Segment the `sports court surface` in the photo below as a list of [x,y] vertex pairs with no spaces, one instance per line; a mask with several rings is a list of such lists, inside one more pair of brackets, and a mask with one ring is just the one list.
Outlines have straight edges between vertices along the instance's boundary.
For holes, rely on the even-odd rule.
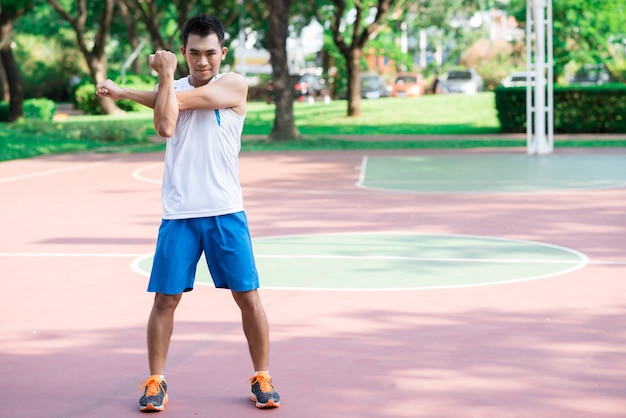
[[[206,268],[199,268],[197,289],[184,297],[178,310],[167,370],[170,402],[160,416],[230,418],[264,416],[294,418],[607,417],[626,417],[626,149],[563,150],[558,148],[552,156],[528,157],[523,149],[444,151],[385,151],[242,153],[241,177],[262,285],[262,296],[270,321],[272,345],[271,371],[282,399],[279,410],[256,410],[247,395],[251,366],[236,307],[228,291],[212,289]],[[0,388],[2,417],[137,417],[138,384],[147,377],[145,326],[152,300],[145,287],[161,211],[159,198],[162,154],[93,154],[58,156],[0,163],[2,238],[0,242]]]

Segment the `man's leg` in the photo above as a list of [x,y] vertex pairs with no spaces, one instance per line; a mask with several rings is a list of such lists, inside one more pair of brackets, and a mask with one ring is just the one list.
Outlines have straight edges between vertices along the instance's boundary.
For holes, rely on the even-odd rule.
[[151,375],[164,375],[164,371],[170,340],[173,330],[175,310],[181,300],[182,294],[174,295],[165,295],[160,293],[156,293],[151,313],[149,319],[147,329],[148,361]]
[[233,292],[233,296],[241,310],[244,333],[247,339],[250,352],[255,372],[254,376],[250,380],[251,386],[251,390],[249,398],[255,403],[257,408],[274,408],[280,406],[280,397],[275,388],[268,370],[269,358],[269,329],[266,316],[257,290],[245,292]]
[[160,293],[156,293],[147,328],[147,334],[148,356],[150,371],[150,376],[140,385],[144,387],[143,393],[139,401],[139,407],[140,411],[162,411],[168,401],[167,390],[167,383],[163,378],[166,359],[173,328],[174,316],[174,312],[181,298],[182,294],[174,295],[165,295]]
[[252,361],[255,371],[267,371],[269,364],[269,329],[267,319],[257,290],[243,292],[232,292],[234,298],[241,311],[243,329],[247,340]]

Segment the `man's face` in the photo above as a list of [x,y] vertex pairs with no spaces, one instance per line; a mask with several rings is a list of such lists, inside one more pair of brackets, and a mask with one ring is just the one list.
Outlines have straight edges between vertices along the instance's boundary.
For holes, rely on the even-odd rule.
[[207,84],[213,77],[219,73],[221,62],[225,59],[227,51],[227,47],[221,47],[216,34],[211,34],[204,37],[191,33],[188,37],[186,46],[181,47],[181,52],[185,58],[189,68],[190,74],[190,82],[195,87]]

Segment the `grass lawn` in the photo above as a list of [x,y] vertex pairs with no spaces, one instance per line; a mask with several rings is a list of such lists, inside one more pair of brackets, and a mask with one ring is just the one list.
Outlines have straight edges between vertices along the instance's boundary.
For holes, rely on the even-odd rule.
[[[330,104],[316,103],[312,104],[294,102],[294,112],[297,126],[301,134],[318,136],[333,135],[381,135],[454,134],[491,134],[500,132],[500,128],[496,113],[493,93],[483,93],[476,95],[429,95],[416,98],[388,98],[361,101],[362,116],[351,118],[346,117],[348,103],[344,100],[331,102]],[[250,103],[244,134],[267,135],[271,130],[274,118],[275,106],[256,102]]]
[[[469,139],[462,136],[475,136],[500,133],[500,128],[496,113],[493,93],[487,92],[474,95],[429,95],[417,98],[361,100],[362,116],[347,118],[347,102],[343,100],[325,104],[294,103],[294,112],[297,126],[303,138],[292,141],[269,142],[265,139],[243,141],[242,151],[334,150],[351,149],[393,149],[499,147],[525,146],[525,140],[487,139]],[[0,161],[30,157],[38,155],[92,151],[103,152],[138,152],[161,151],[165,148],[161,142],[153,143],[148,139],[156,137],[152,122],[152,112],[147,108],[145,112],[131,113],[119,117],[103,116],[73,116],[61,121],[49,122],[28,120],[12,124],[0,123]],[[265,137],[271,132],[276,106],[262,102],[250,102],[243,134]],[[610,141],[596,140],[592,138],[588,141],[561,141],[554,146],[626,146],[626,141]],[[458,135],[458,140],[402,140],[384,139],[385,135]],[[382,136],[382,140],[359,140],[362,135]],[[336,135],[354,137],[349,140],[344,138],[338,139]]]

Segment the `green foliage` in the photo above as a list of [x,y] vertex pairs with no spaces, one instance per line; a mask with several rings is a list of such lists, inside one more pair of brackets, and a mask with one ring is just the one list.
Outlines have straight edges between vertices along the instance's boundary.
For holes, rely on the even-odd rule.
[[24,101],[23,105],[23,109],[24,117],[28,119],[36,119],[48,121],[51,121],[56,111],[56,103],[52,100],[44,98],[38,99],[29,99]]
[[[101,114],[102,110],[97,101],[97,97],[95,91],[95,85],[90,82],[86,82],[78,87],[75,93],[74,100],[77,108],[83,111],[87,114]],[[126,77],[126,83],[122,85],[123,87],[136,90],[153,90],[155,86],[154,78],[150,76],[143,76],[131,75]],[[136,112],[142,110],[143,106],[131,100],[123,99],[116,102],[120,109],[131,112]]]
[[0,102],[0,121],[4,122],[8,121],[9,117],[9,103],[4,101]]
[[[616,84],[596,86],[558,86],[554,88],[554,127],[556,133],[567,133],[571,134],[586,133],[626,133],[626,85]],[[526,87],[507,88],[499,87],[495,89],[497,113],[503,132],[526,132]]]
[[74,101],[77,109],[81,110],[87,114],[100,114],[102,110],[97,101],[97,97],[95,91],[95,85],[90,82],[88,82],[79,86],[76,90],[74,96]]
[[481,63],[475,67],[477,71],[483,80],[485,89],[492,90],[501,83],[501,82],[511,71],[512,66],[511,61],[511,56],[503,53],[497,53],[492,59]]
[[16,46],[13,50],[20,71],[20,75],[26,98],[45,97],[57,101],[66,101],[70,99],[71,92],[70,79],[77,75],[82,78],[89,77],[83,57],[75,46],[69,46],[68,32],[60,31],[55,37],[47,38],[42,42],[41,36],[20,34],[15,37]]
[[498,118],[502,131],[508,133],[519,133],[526,132],[526,87],[514,87],[506,88],[499,86],[494,89],[495,97],[495,102]]
[[[23,117],[26,119],[36,119],[49,121],[52,120],[56,110],[56,104],[54,101],[47,99],[28,99],[23,102]],[[9,112],[9,102],[0,102],[0,121],[5,122],[8,120]]]
[[[494,105],[494,93],[487,92],[474,95],[431,95],[415,98],[364,100],[362,118],[345,118],[345,101],[334,101],[330,104],[318,103],[312,104],[294,103],[294,111],[299,130],[305,137],[296,141],[275,141],[244,139],[241,151],[287,151],[310,150],[462,148],[479,147],[520,147],[525,145],[525,139],[489,136],[501,132]],[[26,120],[11,124],[0,123],[0,161],[56,153],[72,153],[90,150],[100,152],[162,152],[165,144],[148,141],[148,135],[154,135],[151,112],[127,114],[122,116],[73,116],[61,122]],[[275,106],[260,102],[251,102],[248,106],[244,135],[266,136],[272,130]],[[604,140],[590,135],[588,140],[558,140],[556,146],[581,147],[599,146],[606,147],[625,147],[625,140]],[[517,112],[521,125],[525,120],[525,88],[497,88],[496,95],[502,90],[515,94],[521,102],[522,110]],[[614,103],[621,115],[626,114],[621,104]],[[447,135],[443,139],[436,136],[419,138],[415,135]],[[613,101],[626,102],[617,96]],[[361,135],[369,135],[365,140]]]
[[73,122],[74,121],[53,122],[41,120],[21,119],[17,122],[12,124],[0,123],[0,161],[23,158],[39,155],[62,153],[79,152],[96,149],[109,149],[113,147],[137,147],[149,144],[146,133],[148,132],[146,123],[142,121],[117,119],[103,119],[97,120]]
[[[575,0],[552,0],[553,18],[553,32],[554,70],[555,74],[562,75],[567,64],[572,61],[579,64],[592,63],[610,63],[614,58],[611,51],[612,42],[619,45],[626,34],[624,27],[626,19],[626,3],[622,1]],[[520,22],[525,22],[527,0],[510,0],[509,12]]]
[[98,143],[135,143],[145,141],[147,129],[145,123],[134,121],[126,121],[123,123],[109,119],[104,119],[97,122],[76,122],[70,121],[58,122],[30,121],[19,121],[16,127],[21,132],[56,138],[59,141],[71,141],[88,140]]

